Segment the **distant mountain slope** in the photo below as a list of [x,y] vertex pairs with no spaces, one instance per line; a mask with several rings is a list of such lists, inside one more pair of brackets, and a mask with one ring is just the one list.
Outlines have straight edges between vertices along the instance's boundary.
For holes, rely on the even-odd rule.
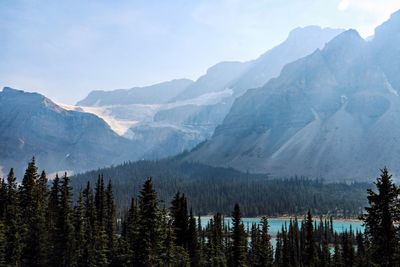
[[84,99],[77,103],[78,106],[100,106],[117,105],[140,104],[157,104],[166,103],[186,89],[186,88],[194,82],[187,79],[179,79],[144,87],[137,87],[129,89],[121,89],[109,91],[93,91]]
[[393,14],[390,20],[377,28],[374,39],[367,43],[353,30],[346,31],[327,44],[325,48],[286,66],[279,77],[270,81],[263,87],[251,90],[236,100],[231,110],[210,140],[193,151],[186,159],[221,166],[229,166],[242,170],[270,173],[274,176],[288,176],[295,175],[320,176],[335,180],[350,179],[368,179],[375,175],[377,169],[387,165],[396,174],[400,174],[400,165],[398,161],[400,157],[400,77],[400,47],[400,12]]
[[109,165],[131,159],[136,159],[142,150],[138,144],[119,136],[101,119],[94,115],[81,112],[65,110],[47,98],[37,93],[28,93],[6,87],[0,94],[0,164],[6,173],[11,166],[21,170],[32,157],[36,156],[40,166],[48,171],[70,170],[78,171],[91,169]]
[[[145,158],[158,158],[173,155],[192,148],[212,135],[216,126],[220,124],[230,109],[235,98],[250,88],[261,86],[270,79],[278,75],[285,64],[309,54],[329,41],[344,30],[338,29],[321,28],[316,26],[303,27],[292,31],[283,43],[273,48],[255,60],[246,62],[222,62],[208,69],[207,73],[194,82],[190,84],[178,94],[171,94],[170,100],[166,103],[147,99],[141,102],[132,102],[128,93],[139,91],[135,89],[104,92],[93,92],[84,100],[77,104],[82,105],[88,105],[92,107],[81,107],[85,111],[94,113],[108,121],[115,131],[128,138],[146,144]],[[154,96],[157,100],[157,94],[152,93],[151,87],[141,88],[140,92],[148,92],[148,97]],[[174,91],[171,89],[162,91]],[[172,81],[169,85],[174,85]]]

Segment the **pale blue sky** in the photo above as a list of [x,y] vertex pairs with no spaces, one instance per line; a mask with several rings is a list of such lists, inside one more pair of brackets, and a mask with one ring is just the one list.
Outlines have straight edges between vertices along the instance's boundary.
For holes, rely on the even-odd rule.
[[67,103],[73,103],[82,98],[91,90],[125,88],[150,84],[182,77],[194,79],[205,73],[206,69],[219,61],[234,60],[243,61],[253,59],[275,45],[284,40],[291,29],[299,26],[316,25],[340,28],[355,28],[365,37],[373,34],[373,29],[400,8],[400,0],[201,0],[197,1],[181,0],[138,1],[98,0],[87,1],[83,0],[56,1],[52,0],[0,0],[0,86],[9,86],[43,93],[57,101]]

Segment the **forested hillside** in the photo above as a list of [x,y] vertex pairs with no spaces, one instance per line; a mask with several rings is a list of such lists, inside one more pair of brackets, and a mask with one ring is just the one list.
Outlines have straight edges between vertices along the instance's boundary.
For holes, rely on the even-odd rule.
[[127,207],[130,201],[130,197],[137,194],[141,185],[148,177],[152,177],[156,189],[160,199],[167,202],[177,191],[184,192],[189,200],[189,205],[196,214],[209,214],[219,212],[230,214],[232,203],[237,201],[241,203],[243,213],[247,216],[295,214],[304,214],[310,207],[315,214],[329,214],[340,217],[345,216],[357,216],[365,205],[366,201],[364,195],[365,191],[370,185],[366,183],[326,183],[322,180],[300,177],[279,180],[275,179],[271,180],[267,175],[263,175],[244,173],[228,168],[217,168],[195,163],[183,163],[177,158],[154,161],[144,161],[125,163],[121,165],[89,172],[71,177],[74,188],[83,188],[88,180],[93,184],[101,174],[105,180],[112,180],[116,194],[116,203],[119,208]]

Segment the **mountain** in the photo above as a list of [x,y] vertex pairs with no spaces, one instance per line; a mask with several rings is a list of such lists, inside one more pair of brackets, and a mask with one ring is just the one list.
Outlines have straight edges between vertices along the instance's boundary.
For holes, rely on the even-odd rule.
[[84,99],[77,103],[78,106],[105,106],[114,105],[143,104],[157,104],[166,103],[185,90],[185,89],[194,82],[187,79],[178,79],[153,85],[144,87],[136,87],[129,89],[121,89],[109,91],[93,91]]
[[400,166],[397,160],[400,156],[400,99],[399,95],[400,85],[400,50],[397,44],[400,42],[400,12],[393,14],[390,20],[377,28],[373,40],[366,42],[353,30],[346,31],[329,42],[324,48],[285,66],[279,77],[271,80],[262,87],[250,90],[236,100],[222,124],[215,131],[211,139],[195,149],[185,159],[189,161],[196,161],[219,166],[228,166],[252,172],[264,172],[276,177],[300,175],[316,177],[320,176],[331,180],[356,179],[370,179],[378,169],[386,165],[396,174],[400,174]]
[[64,170],[82,171],[137,158],[141,150],[140,146],[118,135],[100,118],[92,114],[64,109],[42,95],[35,93],[30,93],[6,87],[0,93],[0,164],[6,173],[10,167],[14,167],[20,172],[32,156],[36,156],[41,167],[50,172]]
[[[232,104],[236,98],[250,88],[261,86],[270,79],[278,75],[285,64],[309,54],[329,41],[344,30],[338,29],[322,28],[315,26],[302,27],[292,31],[284,42],[268,51],[257,59],[246,62],[221,62],[208,69],[205,75],[189,85],[178,94],[172,95],[168,103],[160,101],[143,101],[127,102],[127,93],[132,90],[103,92],[99,93],[93,92],[84,100],[78,103],[84,111],[93,113],[101,117],[109,123],[116,132],[132,140],[146,144],[146,152],[143,158],[158,158],[173,155],[192,148],[212,135],[217,125],[221,123],[230,109]],[[93,97],[98,94],[108,96],[103,98]],[[149,90],[149,86],[141,91]],[[149,91],[149,96],[154,94]]]

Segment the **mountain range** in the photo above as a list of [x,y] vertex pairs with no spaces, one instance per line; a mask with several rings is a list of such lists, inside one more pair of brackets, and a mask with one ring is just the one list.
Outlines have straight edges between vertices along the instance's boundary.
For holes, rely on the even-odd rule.
[[294,29],[284,42],[268,51],[257,59],[246,62],[221,62],[208,69],[206,73],[194,82],[183,79],[159,84],[147,87],[108,91],[93,91],[84,99],[76,104],[80,110],[92,112],[105,120],[121,135],[131,140],[142,143],[147,148],[142,158],[159,158],[174,155],[190,149],[211,136],[215,129],[223,120],[229,111],[234,100],[248,89],[261,86],[271,78],[279,74],[284,65],[309,54],[319,48],[343,31],[339,29],[321,28],[317,26],[310,26]]
[[371,179],[378,169],[388,165],[395,174],[400,172],[398,161],[400,157],[400,99],[399,95],[400,87],[400,11],[393,14],[389,21],[378,27],[372,40],[366,41],[354,30],[349,30],[337,36],[322,49],[285,66],[280,75],[259,88],[249,90],[242,96],[237,98],[222,124],[217,127],[211,139],[197,147],[193,152],[186,156],[186,160],[195,161],[218,166],[230,166],[243,171],[268,173],[275,177],[284,177],[296,175],[312,177],[322,177],[332,180],[362,180]]
[[29,93],[7,87],[0,93],[0,127],[1,131],[0,154],[0,165],[8,168],[13,167],[20,171],[25,167],[27,162],[35,155],[39,164],[48,171],[55,171],[68,170],[75,171],[92,169],[121,162],[133,158],[138,158],[140,145],[120,136],[113,131],[104,120],[90,113],[66,110],[42,95],[35,93]]
[[56,103],[40,94],[21,91],[6,87],[0,94],[0,167],[8,168],[13,166],[20,170],[33,155],[37,156],[40,166],[50,171],[70,170],[78,172],[128,161],[163,158],[185,152],[177,158],[181,161],[198,162],[214,166],[231,167],[242,171],[268,174],[274,177],[302,176],[326,178],[330,180],[363,180],[371,178],[378,168],[388,165],[394,173],[398,172],[396,161],[400,153],[398,118],[400,117],[400,75],[400,50],[397,45],[400,40],[400,12],[396,12],[386,23],[377,28],[374,37],[366,41],[354,30],[333,29],[310,26],[293,30],[285,41],[254,60],[246,62],[222,62],[208,69],[206,73],[197,80],[179,79],[144,87],[106,91],[95,90],[74,106]]

